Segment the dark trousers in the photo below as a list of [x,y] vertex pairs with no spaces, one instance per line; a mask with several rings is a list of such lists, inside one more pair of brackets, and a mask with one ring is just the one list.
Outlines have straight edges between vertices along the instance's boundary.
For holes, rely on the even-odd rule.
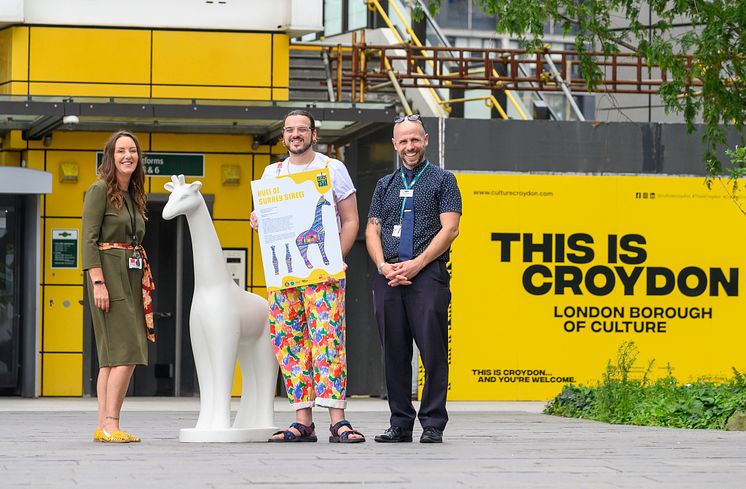
[[417,344],[425,371],[425,381],[418,417],[422,426],[444,429],[447,422],[446,399],[448,384],[448,345],[447,316],[451,295],[449,287],[450,278],[444,262],[437,261],[429,264],[413,279],[411,285],[391,287],[385,277],[377,274],[374,279],[374,296],[375,311],[384,352],[386,383],[391,414],[390,425],[409,430],[413,429],[416,413],[411,401],[413,340]]

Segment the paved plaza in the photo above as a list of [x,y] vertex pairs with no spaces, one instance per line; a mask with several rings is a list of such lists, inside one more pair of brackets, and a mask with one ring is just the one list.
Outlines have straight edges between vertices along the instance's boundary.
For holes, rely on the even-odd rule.
[[[127,398],[122,418],[123,427],[144,437],[141,444],[118,445],[90,442],[95,424],[95,399],[38,399],[0,398],[0,488],[134,488],[138,489],[259,487],[270,488],[364,487],[369,488],[589,488],[671,488],[746,488],[746,433],[622,426],[542,415],[542,403],[449,403],[450,417],[443,444],[375,444],[372,437],[387,427],[388,414],[385,400],[351,399],[348,417],[369,438],[365,444],[343,445],[327,443],[328,416],[320,409],[316,414],[319,443],[285,444],[196,444],[178,442],[179,428],[194,427],[199,402],[195,399]],[[293,416],[285,399],[276,399],[276,425],[285,426]],[[415,429],[415,441],[422,430]]]

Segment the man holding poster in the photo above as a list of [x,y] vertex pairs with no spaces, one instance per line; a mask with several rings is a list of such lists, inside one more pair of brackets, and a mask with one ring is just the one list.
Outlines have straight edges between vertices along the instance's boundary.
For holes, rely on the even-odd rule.
[[296,413],[296,421],[287,429],[274,434],[269,442],[316,442],[317,438],[312,420],[312,406],[328,407],[330,415],[330,442],[357,443],[365,441],[364,435],[354,430],[345,417],[347,376],[345,342],[345,265],[342,260],[352,248],[359,226],[355,189],[343,162],[315,152],[312,148],[316,141],[317,133],[313,116],[305,110],[294,110],[285,117],[282,130],[283,142],[289,152],[289,157],[266,168],[260,181],[252,182],[255,210],[251,215],[251,226],[259,232],[268,291],[270,329],[273,348],[280,367],[289,400]]

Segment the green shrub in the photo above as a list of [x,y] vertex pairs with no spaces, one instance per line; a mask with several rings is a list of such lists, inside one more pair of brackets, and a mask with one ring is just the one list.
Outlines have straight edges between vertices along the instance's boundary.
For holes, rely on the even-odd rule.
[[672,374],[671,366],[667,366],[668,374],[664,377],[651,382],[650,375],[655,361],[650,361],[640,376],[631,376],[639,354],[634,342],[625,342],[619,347],[615,361],[609,361],[601,381],[593,387],[570,384],[564,386],[560,394],[550,401],[544,410],[546,414],[595,420],[616,424],[628,424],[685,428],[707,428],[722,429],[728,419],[735,411],[746,409],[746,377],[734,368],[734,376],[726,382],[717,382],[705,379],[689,384],[679,384]]

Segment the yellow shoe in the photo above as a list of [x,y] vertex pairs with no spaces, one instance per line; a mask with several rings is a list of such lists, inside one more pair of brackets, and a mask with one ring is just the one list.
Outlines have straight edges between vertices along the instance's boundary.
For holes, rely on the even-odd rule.
[[95,442],[103,442],[105,437],[103,430],[99,428],[98,428],[94,431],[93,440]]
[[106,443],[130,443],[131,439],[127,433],[121,431],[117,431],[110,434],[108,434],[103,430],[103,437],[102,441]]
[[123,433],[129,437],[129,441],[133,443],[136,443],[141,442],[141,438],[138,436],[130,433],[124,432]]

